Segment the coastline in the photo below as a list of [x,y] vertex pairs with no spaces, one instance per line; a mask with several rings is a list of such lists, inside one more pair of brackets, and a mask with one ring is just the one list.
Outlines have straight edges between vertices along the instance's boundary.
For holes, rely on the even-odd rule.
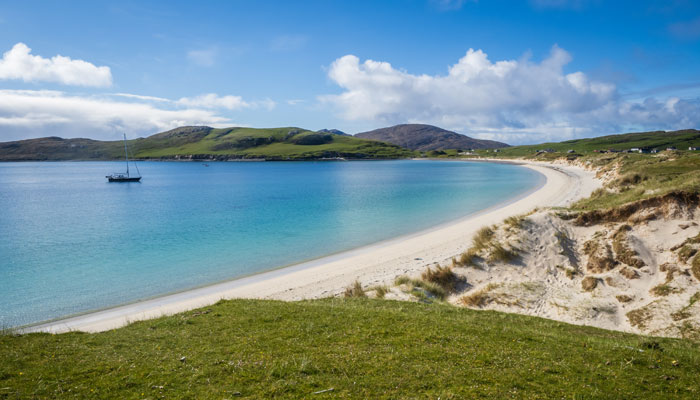
[[[20,328],[24,332],[46,332],[57,333],[71,331],[99,332],[116,328],[138,320],[154,318],[210,305],[222,299],[241,298],[255,298],[285,300],[289,301],[333,296],[341,293],[345,288],[357,279],[364,285],[390,284],[398,275],[413,274],[436,262],[441,263],[466,250],[474,233],[483,226],[498,223],[509,216],[525,213],[537,207],[550,206],[565,206],[578,199],[589,195],[599,184],[594,177],[594,173],[581,168],[536,162],[497,160],[517,164],[535,170],[544,176],[545,183],[522,196],[447,224],[442,225],[420,232],[309,261],[234,280],[211,285],[41,324]],[[463,161],[496,161],[486,159],[462,160]]]

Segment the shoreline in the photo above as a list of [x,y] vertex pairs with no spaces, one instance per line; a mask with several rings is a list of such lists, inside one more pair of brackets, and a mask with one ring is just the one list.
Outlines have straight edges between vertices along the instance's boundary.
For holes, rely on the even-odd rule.
[[458,161],[487,162],[506,162],[532,169],[544,176],[544,183],[514,198],[448,223],[439,225],[425,230],[296,264],[236,279],[101,310],[20,328],[20,332],[43,332],[58,333],[72,331],[98,332],[117,328],[135,321],[155,318],[210,305],[222,299],[243,298],[275,299],[289,301],[333,296],[342,293],[345,288],[357,279],[365,286],[391,283],[397,276],[416,273],[436,262],[442,263],[466,250],[474,233],[483,226],[498,223],[510,216],[524,213],[541,206],[565,206],[578,199],[589,195],[598,185],[593,173],[578,167],[562,166],[546,163],[516,160],[512,161],[481,159],[464,159]]

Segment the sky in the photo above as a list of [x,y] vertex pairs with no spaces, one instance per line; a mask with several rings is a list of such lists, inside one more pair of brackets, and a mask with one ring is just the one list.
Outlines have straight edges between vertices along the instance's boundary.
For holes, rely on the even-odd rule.
[[428,123],[474,137],[521,144],[557,141],[631,131],[700,128],[700,1],[511,0],[237,1],[28,1],[0,2],[0,142],[49,136],[94,138],[104,140],[141,137],[185,125],[272,127],[293,126],[314,130],[332,128],[354,133],[402,123]]

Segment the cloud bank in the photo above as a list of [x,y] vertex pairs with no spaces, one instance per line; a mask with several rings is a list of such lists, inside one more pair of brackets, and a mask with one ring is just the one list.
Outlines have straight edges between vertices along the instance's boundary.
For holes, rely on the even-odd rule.
[[212,94],[190,98],[185,98],[175,101],[162,98],[121,93],[88,96],[72,94],[60,91],[38,90],[0,90],[0,141],[7,141],[33,137],[51,136],[72,137],[87,137],[99,139],[116,139],[125,131],[129,137],[143,136],[185,125],[205,125],[217,127],[236,125],[233,121],[219,113],[219,108],[230,109],[240,103],[253,106],[236,96],[220,96]]
[[357,121],[369,121],[387,124],[410,122],[431,123],[480,137],[503,140],[514,143],[554,139],[559,140],[585,135],[606,133],[637,127],[687,128],[700,125],[700,108],[698,102],[673,98],[662,101],[651,98],[638,102],[623,102],[613,84],[591,80],[582,72],[565,73],[564,68],[571,60],[571,55],[555,45],[547,58],[538,63],[527,58],[492,62],[483,51],[470,49],[457,63],[449,67],[447,75],[415,75],[395,68],[389,63],[370,60],[362,62],[355,55],[347,55],[334,61],[329,69],[328,77],[343,89],[341,94],[321,96],[320,100],[335,107],[343,119]]
[[0,60],[0,80],[21,80],[25,82],[49,82],[67,85],[94,87],[108,87],[112,85],[112,77],[110,68],[106,66],[98,66],[82,60],[74,60],[68,57],[57,55],[49,59],[36,55],[31,55],[31,49],[25,44],[20,42],[14,45],[9,51],[5,52]]

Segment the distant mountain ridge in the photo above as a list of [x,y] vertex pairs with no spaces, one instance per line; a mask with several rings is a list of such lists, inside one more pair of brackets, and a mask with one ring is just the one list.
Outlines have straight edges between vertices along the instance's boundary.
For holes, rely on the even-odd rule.
[[350,135],[337,129],[322,129],[317,131],[317,132],[322,133],[329,133],[344,136],[352,136]]
[[[276,160],[307,160],[340,158],[357,159],[390,159],[414,157],[415,153],[396,145],[357,138],[337,132],[316,132],[296,127],[269,128],[261,129],[243,127],[215,128],[204,126],[184,126],[144,138],[129,140],[128,145],[132,157],[139,159],[185,160],[230,160],[253,159]],[[115,160],[123,158],[123,141],[103,141],[88,139],[63,139],[56,136],[0,143],[0,161],[55,160]]]
[[496,141],[475,139],[461,134],[430,125],[420,124],[403,124],[355,134],[357,138],[377,140],[387,142],[413,150],[422,151],[454,149],[490,149],[508,147],[510,145]]

